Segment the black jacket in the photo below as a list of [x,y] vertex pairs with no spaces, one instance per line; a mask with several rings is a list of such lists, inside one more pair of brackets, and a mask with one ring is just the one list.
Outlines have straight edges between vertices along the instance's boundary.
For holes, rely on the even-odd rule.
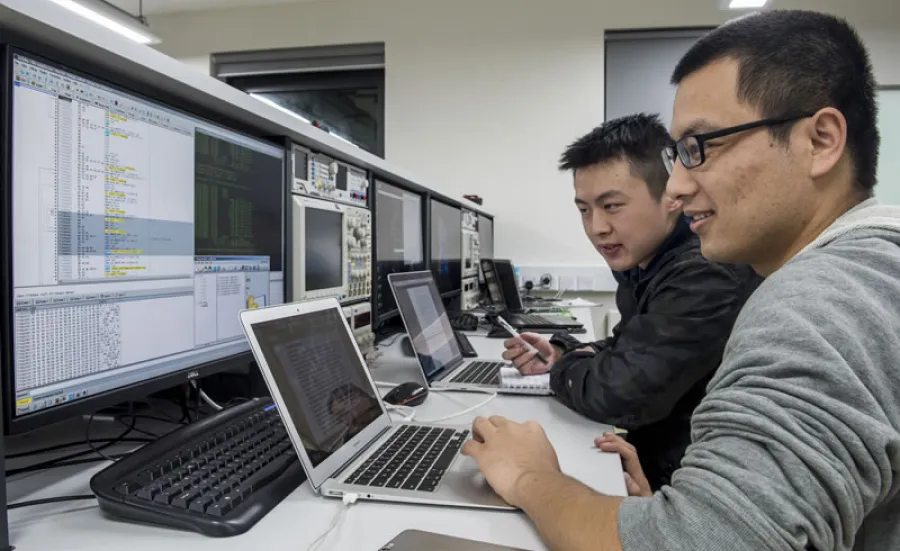
[[629,430],[628,440],[636,447],[646,475],[654,490],[669,482],[671,475],[678,467],[690,440],[690,416],[704,394],[706,385],[721,361],[724,348],[739,309],[762,280],[749,266],[726,265],[710,262],[701,256],[699,238],[691,232],[687,221],[682,218],[646,268],[614,274],[619,283],[615,299],[622,318],[609,339],[589,344],[593,352],[575,351],[588,346],[567,335],[557,335],[550,341],[568,351],[551,369],[551,385],[559,400],[574,410],[596,421],[611,424]]

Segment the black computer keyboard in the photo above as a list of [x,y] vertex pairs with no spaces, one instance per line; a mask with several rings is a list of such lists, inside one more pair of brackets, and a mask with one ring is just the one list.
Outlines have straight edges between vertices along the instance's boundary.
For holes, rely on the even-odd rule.
[[469,430],[462,430],[424,426],[404,425],[350,476],[343,483],[376,487],[433,492],[437,487],[469,434]]
[[448,315],[452,329],[459,331],[477,331],[478,327],[478,317],[472,314],[459,314],[457,315]]
[[175,431],[145,446],[96,474],[89,482],[102,510],[116,516],[195,531],[211,536],[223,537],[243,534],[304,481],[305,475],[275,407],[270,399],[255,399],[249,402],[232,407]]
[[470,358],[477,357],[478,355],[476,351],[465,334],[454,330],[454,334],[460,348],[463,357]]
[[[583,327],[572,327],[550,326],[544,327],[529,327],[522,332],[541,334],[554,334],[558,333],[579,334],[586,334],[587,330]],[[502,326],[493,326],[487,334],[485,338],[501,338],[505,339],[513,337]]]

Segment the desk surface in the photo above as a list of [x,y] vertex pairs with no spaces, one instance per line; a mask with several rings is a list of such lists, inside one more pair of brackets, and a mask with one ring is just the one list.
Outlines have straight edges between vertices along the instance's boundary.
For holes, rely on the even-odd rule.
[[[244,535],[226,539],[212,539],[194,533],[126,522],[104,517],[94,501],[64,503],[13,510],[9,513],[11,543],[20,551],[48,551],[56,549],[70,551],[158,551],[162,549],[190,549],[194,551],[245,550],[264,545],[267,551],[304,551],[325,530],[342,506],[341,501],[317,497],[305,483]],[[520,512],[495,512],[427,506],[359,502],[346,512],[340,526],[329,535],[319,550],[374,551],[401,531],[414,528],[534,550],[545,549],[530,522]],[[438,424],[451,425],[469,425],[474,416],[499,414],[520,421],[535,419],[542,423],[557,451],[564,471],[599,491],[611,495],[626,495],[619,456],[600,452],[593,446],[593,438],[610,427],[594,423],[572,412],[550,397],[499,396],[476,411]],[[19,477],[8,483],[10,502],[74,494],[89,494],[89,477],[102,466],[90,468],[73,467],[49,470]],[[377,381],[398,382],[422,379],[414,358],[403,357],[397,342],[384,350],[384,354],[371,369]],[[484,394],[434,392],[417,410],[417,419],[439,418],[484,402]],[[502,340],[473,335],[469,338],[481,357],[498,357],[502,350]],[[591,315],[573,312],[589,326]]]

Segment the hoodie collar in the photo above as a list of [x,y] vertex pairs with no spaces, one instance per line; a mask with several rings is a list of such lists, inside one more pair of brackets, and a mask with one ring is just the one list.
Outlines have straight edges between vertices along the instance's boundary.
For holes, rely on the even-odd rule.
[[900,232],[900,206],[880,205],[877,200],[873,198],[860,203],[846,212],[838,218],[815,239],[802,250],[799,254],[828,245],[843,235],[865,229],[879,229]]

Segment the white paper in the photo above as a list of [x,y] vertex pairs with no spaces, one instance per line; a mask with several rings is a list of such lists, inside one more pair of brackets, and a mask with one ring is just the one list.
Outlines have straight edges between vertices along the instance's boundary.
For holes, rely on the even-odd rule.
[[508,367],[502,367],[500,371],[501,386],[505,388],[530,389],[550,389],[550,374],[546,373],[537,375],[522,375],[516,368]]

